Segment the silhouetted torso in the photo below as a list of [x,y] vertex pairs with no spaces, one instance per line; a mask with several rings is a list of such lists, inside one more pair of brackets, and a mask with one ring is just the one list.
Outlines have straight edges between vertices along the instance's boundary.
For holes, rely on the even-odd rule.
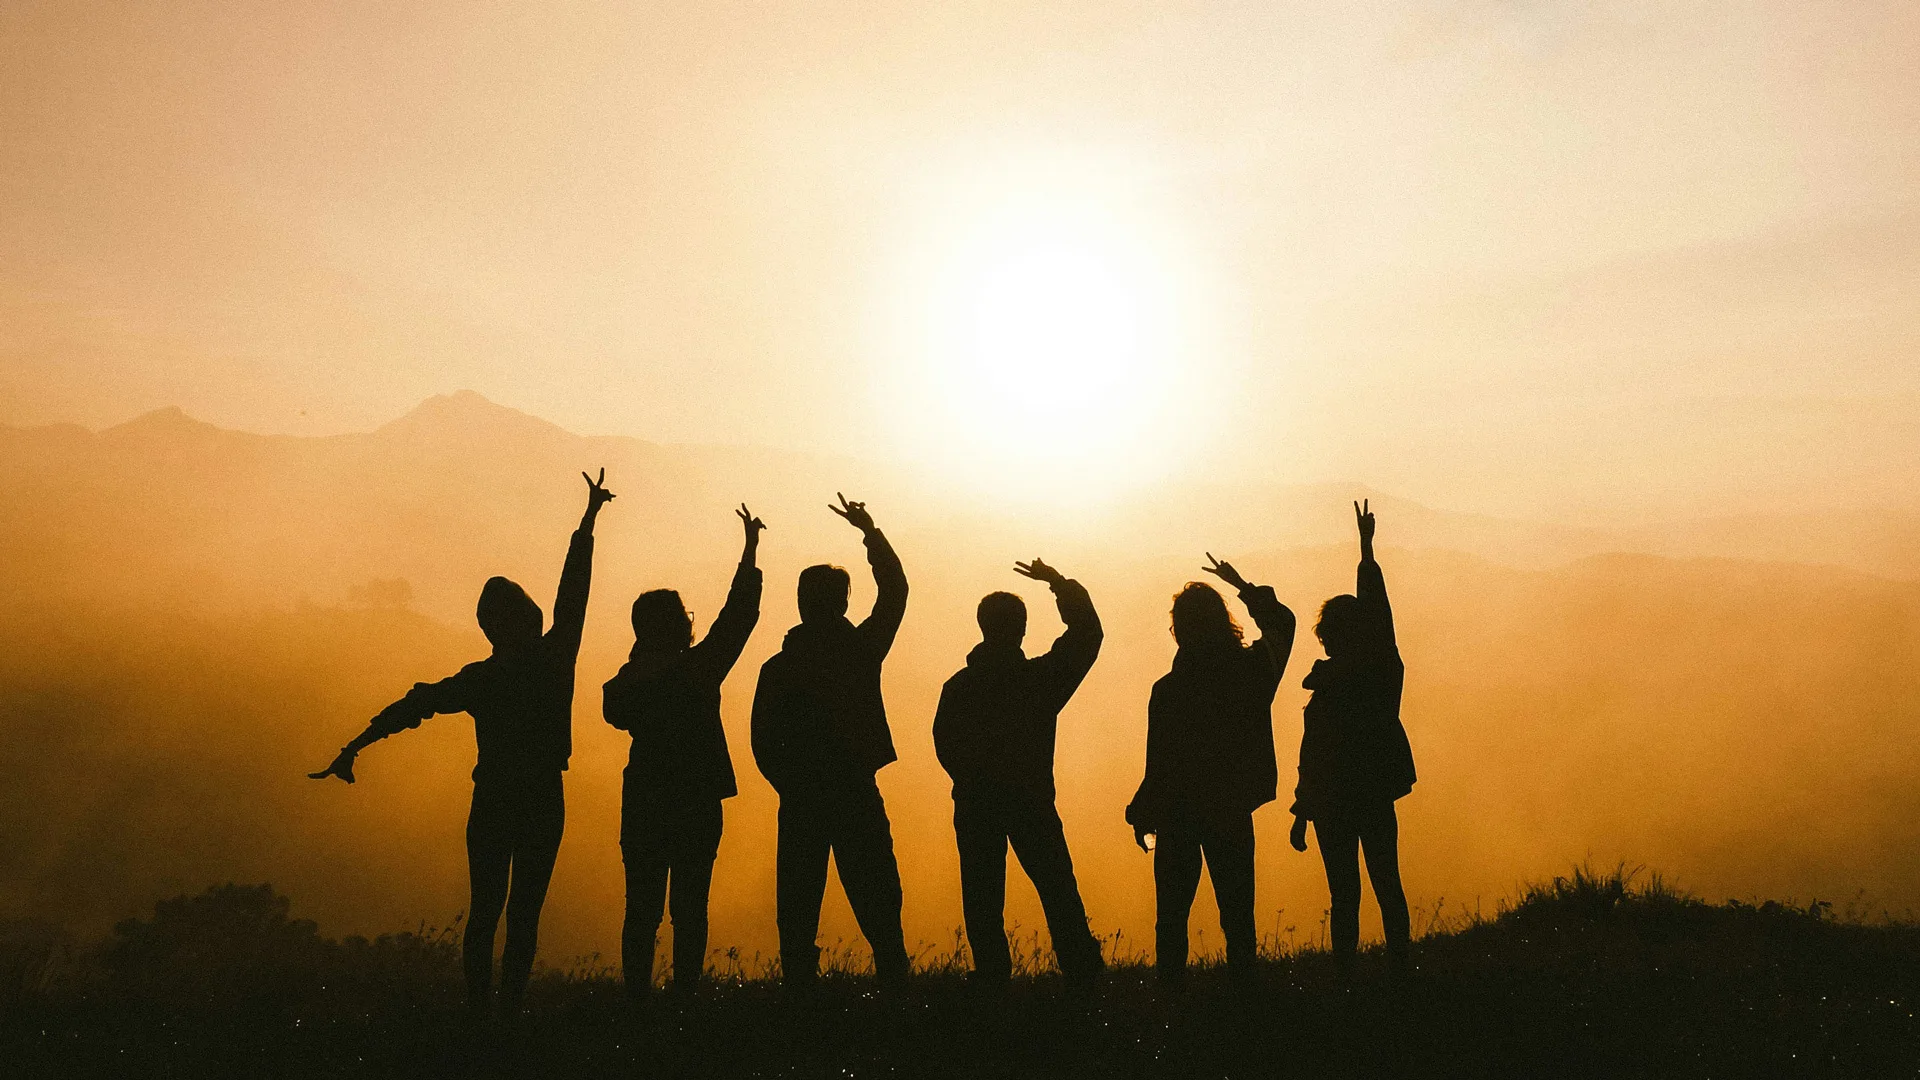
[[1248,813],[1276,797],[1277,767],[1270,708],[1288,657],[1279,650],[1291,643],[1291,617],[1269,586],[1244,590],[1241,595],[1262,635],[1249,645],[1223,643],[1212,647],[1182,647],[1176,655],[1171,671],[1155,683],[1150,699],[1146,774],[1127,812],[1128,823],[1153,829],[1171,821],[1201,815]]
[[720,711],[722,683],[741,654],[757,622],[763,575],[756,567],[741,564],[735,575],[725,604],[702,641],[673,655],[637,652],[604,687],[604,716],[608,723],[632,735],[629,760],[624,773],[623,807],[625,815],[735,796],[737,787]]
[[1339,656],[1318,660],[1302,684],[1313,693],[1305,709],[1294,812],[1309,819],[1389,803],[1409,793],[1417,780],[1410,745],[1399,714],[1405,670],[1397,645],[1383,574],[1376,561],[1362,560],[1357,575],[1358,618],[1355,644]]
[[1052,804],[1055,794],[1053,771],[1058,714],[1080,685],[1098,656],[1103,637],[1101,626],[1086,589],[1069,579],[1056,591],[1059,608],[1067,629],[1044,655],[1028,659],[1017,644],[995,646],[984,641],[969,653],[967,666],[950,678],[944,687],[932,727],[937,756],[953,781],[955,802],[1008,802]]
[[465,712],[473,716],[478,752],[474,778],[477,784],[497,778],[565,771],[571,754],[571,724],[575,669],[590,588],[593,534],[579,529],[572,536],[555,603],[552,629],[533,642],[468,665],[446,680],[417,684],[409,693],[376,716],[372,726],[383,736],[419,726],[424,719],[436,714]]
[[757,765],[781,796],[833,790],[870,782],[876,770],[897,759],[881,692],[881,670],[904,615],[908,584],[899,560],[884,535],[876,531],[866,540],[878,594],[869,618],[857,625],[844,617],[800,624],[789,631],[780,651],[763,665],[752,708],[752,743]]

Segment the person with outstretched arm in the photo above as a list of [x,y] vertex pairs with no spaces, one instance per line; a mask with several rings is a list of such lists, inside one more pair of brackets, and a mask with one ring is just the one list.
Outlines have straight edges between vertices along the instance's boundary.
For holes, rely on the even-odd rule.
[[736,512],[744,529],[743,550],[725,603],[703,639],[694,643],[692,618],[676,590],[658,589],[642,593],[631,607],[635,641],[627,663],[604,686],[604,719],[633,739],[623,778],[621,837],[627,895],[621,952],[628,995],[642,998],[651,987],[655,942],[670,884],[673,932],[672,989],[683,992],[695,990],[704,975],[708,930],[707,910],[713,867],[723,829],[722,801],[738,793],[721,715],[721,689],[758,621],[762,578],[755,559],[763,523],[742,504]]
[[901,926],[902,889],[886,809],[874,778],[878,770],[896,759],[881,692],[881,670],[904,615],[909,586],[899,558],[862,503],[841,500],[830,509],[861,531],[878,594],[869,616],[857,625],[846,617],[851,579],[844,568],[824,564],[807,567],[798,578],[798,602],[802,622],[787,633],[782,649],[762,666],[752,710],[751,741],[756,763],[779,797],[776,867],[776,914],[784,982],[791,987],[811,986],[818,973],[818,925],[830,854],[859,926],[874,954],[876,973],[883,982],[903,981],[910,967]]
[[1201,582],[1189,582],[1174,598],[1171,622],[1178,648],[1170,671],[1151,691],[1145,776],[1125,814],[1140,847],[1153,853],[1156,896],[1156,969],[1162,982],[1176,987],[1184,983],[1188,950],[1188,919],[1204,863],[1215,889],[1230,973],[1249,975],[1256,956],[1253,810],[1276,798],[1277,768],[1270,709],[1292,648],[1296,618],[1268,586],[1256,586],[1209,554],[1205,570],[1235,588],[1262,635],[1249,645],[1218,591]]
[[1409,912],[1399,872],[1396,801],[1409,793],[1417,780],[1410,744],[1399,714],[1405,671],[1397,642],[1383,574],[1374,554],[1375,518],[1368,503],[1354,504],[1360,545],[1356,592],[1333,597],[1324,604],[1314,631],[1328,656],[1316,662],[1302,685],[1312,693],[1305,710],[1290,842],[1297,851],[1307,851],[1307,825],[1311,822],[1324,862],[1331,898],[1330,933],[1334,958],[1343,975],[1350,974],[1357,954],[1361,892],[1359,853],[1364,850],[1367,873],[1381,911],[1389,960],[1395,975],[1406,971],[1410,946]]
[[1096,977],[1104,966],[1098,941],[1091,933],[1055,802],[1054,761],[1058,715],[1080,685],[1099,654],[1104,632],[1086,588],[1037,558],[1014,569],[1023,576],[1049,584],[1066,628],[1044,655],[1028,658],[1022,650],[1028,612],[1021,597],[1004,591],[987,594],[976,609],[983,640],[968,654],[965,666],[944,684],[932,729],[937,756],[953,782],[954,826],[959,852],[964,918],[975,967],[974,976],[984,987],[1004,987],[1012,972],[1004,924],[1007,849],[1010,844],[1038,891],[1061,971],[1072,980]]
[[600,509],[615,495],[605,488],[603,469],[598,480],[588,476],[587,507],[569,546],[554,605],[552,627],[543,633],[544,614],[519,584],[498,575],[485,582],[477,606],[477,619],[493,648],[491,655],[438,682],[421,683],[376,716],[314,779],[337,777],[352,785],[357,754],[369,745],[439,714],[466,712],[473,717],[478,751],[467,836],[471,894],[462,952],[469,1009],[483,1014],[491,1005],[493,942],[503,911],[507,926],[500,984],[501,1005],[511,1016],[520,1009],[536,949],[539,919],[564,828],[563,776],[571,754],[571,716],[575,671],[590,589],[594,525]]

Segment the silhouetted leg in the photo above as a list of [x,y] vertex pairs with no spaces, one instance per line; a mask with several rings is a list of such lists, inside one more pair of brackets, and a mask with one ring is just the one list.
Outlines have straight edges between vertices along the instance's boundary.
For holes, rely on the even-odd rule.
[[1205,841],[1205,859],[1216,897],[1229,968],[1239,973],[1250,972],[1257,953],[1257,937],[1255,927],[1255,841],[1251,814],[1210,821]]
[[788,984],[810,984],[818,973],[818,922],[827,879],[830,841],[824,806],[814,801],[783,798],[779,806],[776,866],[776,915],[782,963],[783,981]]
[[1198,833],[1182,828],[1166,828],[1158,832],[1154,856],[1154,869],[1156,900],[1156,967],[1160,978],[1168,983],[1184,980],[1188,952],[1187,923],[1202,871],[1202,852]]
[[1011,975],[1011,960],[1004,928],[1006,833],[998,817],[990,808],[955,802],[954,825],[959,854],[963,910],[967,937],[973,957],[975,976],[983,981],[1005,982]]
[[874,954],[876,974],[882,980],[892,981],[906,978],[910,964],[905,948],[901,920],[902,888],[885,805],[876,785],[854,793],[845,803],[833,844],[835,861],[855,919]]
[[622,846],[626,883],[626,908],[622,934],[622,963],[626,989],[630,996],[642,996],[651,988],[655,943],[665,903],[669,872],[668,825],[666,821],[638,819],[637,815],[623,824]]
[[693,990],[704,976],[708,935],[708,904],[713,866],[723,827],[723,813],[719,801],[690,809],[681,823],[681,834],[676,840],[671,876],[673,935],[673,989],[683,991]]
[[1024,808],[1011,824],[1010,835],[1015,854],[1034,885],[1045,912],[1058,964],[1064,974],[1076,976],[1090,975],[1104,967],[1099,944],[1088,928],[1086,911],[1078,888],[1062,823],[1053,805]]
[[512,860],[512,883],[506,911],[506,940],[502,955],[501,998],[504,1008],[517,1011],[522,1001],[537,948],[538,925],[564,830],[564,799],[562,774],[557,773],[531,780],[519,813],[520,825]]
[[1313,820],[1314,830],[1327,875],[1330,895],[1330,942],[1336,965],[1343,973],[1350,970],[1357,952],[1359,910],[1361,887],[1358,860],[1358,837],[1350,822],[1343,817],[1326,817]]
[[1398,830],[1396,808],[1390,803],[1380,809],[1369,813],[1359,836],[1364,848],[1367,873],[1381,913],[1389,959],[1396,969],[1405,968],[1410,948],[1410,915],[1399,871],[1397,845]]
[[512,853],[511,807],[502,805],[499,793],[476,785],[466,832],[470,879],[470,902],[463,943],[463,965],[467,986],[468,1008],[483,1011],[491,1001],[492,959],[496,930],[507,901]]

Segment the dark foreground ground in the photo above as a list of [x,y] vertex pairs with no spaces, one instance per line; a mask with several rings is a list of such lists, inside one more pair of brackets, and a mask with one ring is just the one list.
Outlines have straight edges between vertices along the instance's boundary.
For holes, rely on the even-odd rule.
[[1920,926],[1834,918],[1826,906],[1710,905],[1608,876],[1578,875],[1533,890],[1499,916],[1428,934],[1416,947],[1417,973],[1404,985],[1390,985],[1376,955],[1350,986],[1337,984],[1325,954],[1309,950],[1272,958],[1247,985],[1203,969],[1184,993],[1162,992],[1141,966],[1120,966],[1100,988],[1076,992],[1047,974],[1019,980],[1004,999],[983,999],[968,990],[950,958],[889,997],[858,976],[833,977],[809,1000],[789,1000],[767,979],[725,980],[686,1002],[657,998],[641,1011],[628,1007],[608,973],[549,974],[537,984],[530,1015],[517,1024],[472,1026],[463,1019],[451,933],[418,933],[334,943],[286,916],[286,902],[266,889],[226,889],[161,905],[153,920],[124,924],[107,945],[77,950],[34,928],[12,927],[0,1020],[0,1076],[85,1075],[144,1076],[1093,1076],[1920,1076]]

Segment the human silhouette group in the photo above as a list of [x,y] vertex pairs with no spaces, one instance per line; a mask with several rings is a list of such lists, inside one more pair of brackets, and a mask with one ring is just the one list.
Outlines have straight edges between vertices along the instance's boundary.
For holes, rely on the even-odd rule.
[[[883,985],[899,985],[911,969],[901,924],[902,885],[877,771],[896,759],[880,676],[905,614],[909,587],[902,561],[863,503],[842,497],[829,508],[861,533],[878,598],[863,621],[848,618],[849,571],[832,564],[809,565],[796,580],[800,620],[761,669],[750,712],[752,758],[779,797],[775,892],[782,982],[799,991],[819,977],[818,926],[831,857]],[[539,919],[564,828],[575,670],[590,591],[595,520],[613,496],[602,472],[587,479],[586,509],[568,547],[549,628],[537,603],[515,582],[496,576],[483,585],[475,614],[494,651],[440,682],[420,683],[373,718],[315,778],[353,781],[356,756],[369,745],[441,713],[470,713],[479,747],[467,836],[471,896],[462,950],[469,1008],[482,1015],[495,1008],[494,939],[503,915],[507,926],[496,1003],[511,1015],[521,1010],[536,950]],[[1250,974],[1256,957],[1253,813],[1279,791],[1271,707],[1292,651],[1297,620],[1274,592],[1209,554],[1202,569],[1234,590],[1259,633],[1251,643],[1219,590],[1189,581],[1171,603],[1175,661],[1150,692],[1145,774],[1125,813],[1139,846],[1154,859],[1157,977],[1172,988],[1185,982],[1189,916],[1203,868],[1213,880],[1230,975]],[[1026,655],[1027,606],[1017,594],[996,590],[977,605],[981,639],[942,690],[931,728],[938,759],[951,779],[965,927],[979,987],[1004,988],[1013,971],[1003,921],[1009,845],[1040,895],[1060,972],[1072,983],[1094,983],[1106,966],[1080,894],[1055,798],[1054,757],[1058,716],[1097,661],[1104,635],[1088,589],[1038,558],[1013,564],[1016,573],[1049,586],[1066,629],[1043,655]],[[676,590],[651,589],[632,603],[632,652],[604,689],[604,719],[633,739],[623,778],[620,835],[627,895],[621,954],[627,990],[643,1000],[652,989],[655,939],[663,914],[673,919],[670,991],[689,992],[705,977],[708,896],[724,821],[721,803],[738,791],[721,712],[721,688],[757,624],[763,583],[756,556],[764,523],[742,504],[743,549],[725,604],[702,638]],[[1357,956],[1361,853],[1381,911],[1391,972],[1408,968],[1409,917],[1399,873],[1396,803],[1416,782],[1412,754],[1399,712],[1404,674],[1382,572],[1374,557],[1375,517],[1364,502],[1354,507],[1361,551],[1355,591],[1324,602],[1314,629],[1326,655],[1311,668],[1289,843],[1306,852],[1310,823],[1328,876],[1332,955],[1345,977]]]

